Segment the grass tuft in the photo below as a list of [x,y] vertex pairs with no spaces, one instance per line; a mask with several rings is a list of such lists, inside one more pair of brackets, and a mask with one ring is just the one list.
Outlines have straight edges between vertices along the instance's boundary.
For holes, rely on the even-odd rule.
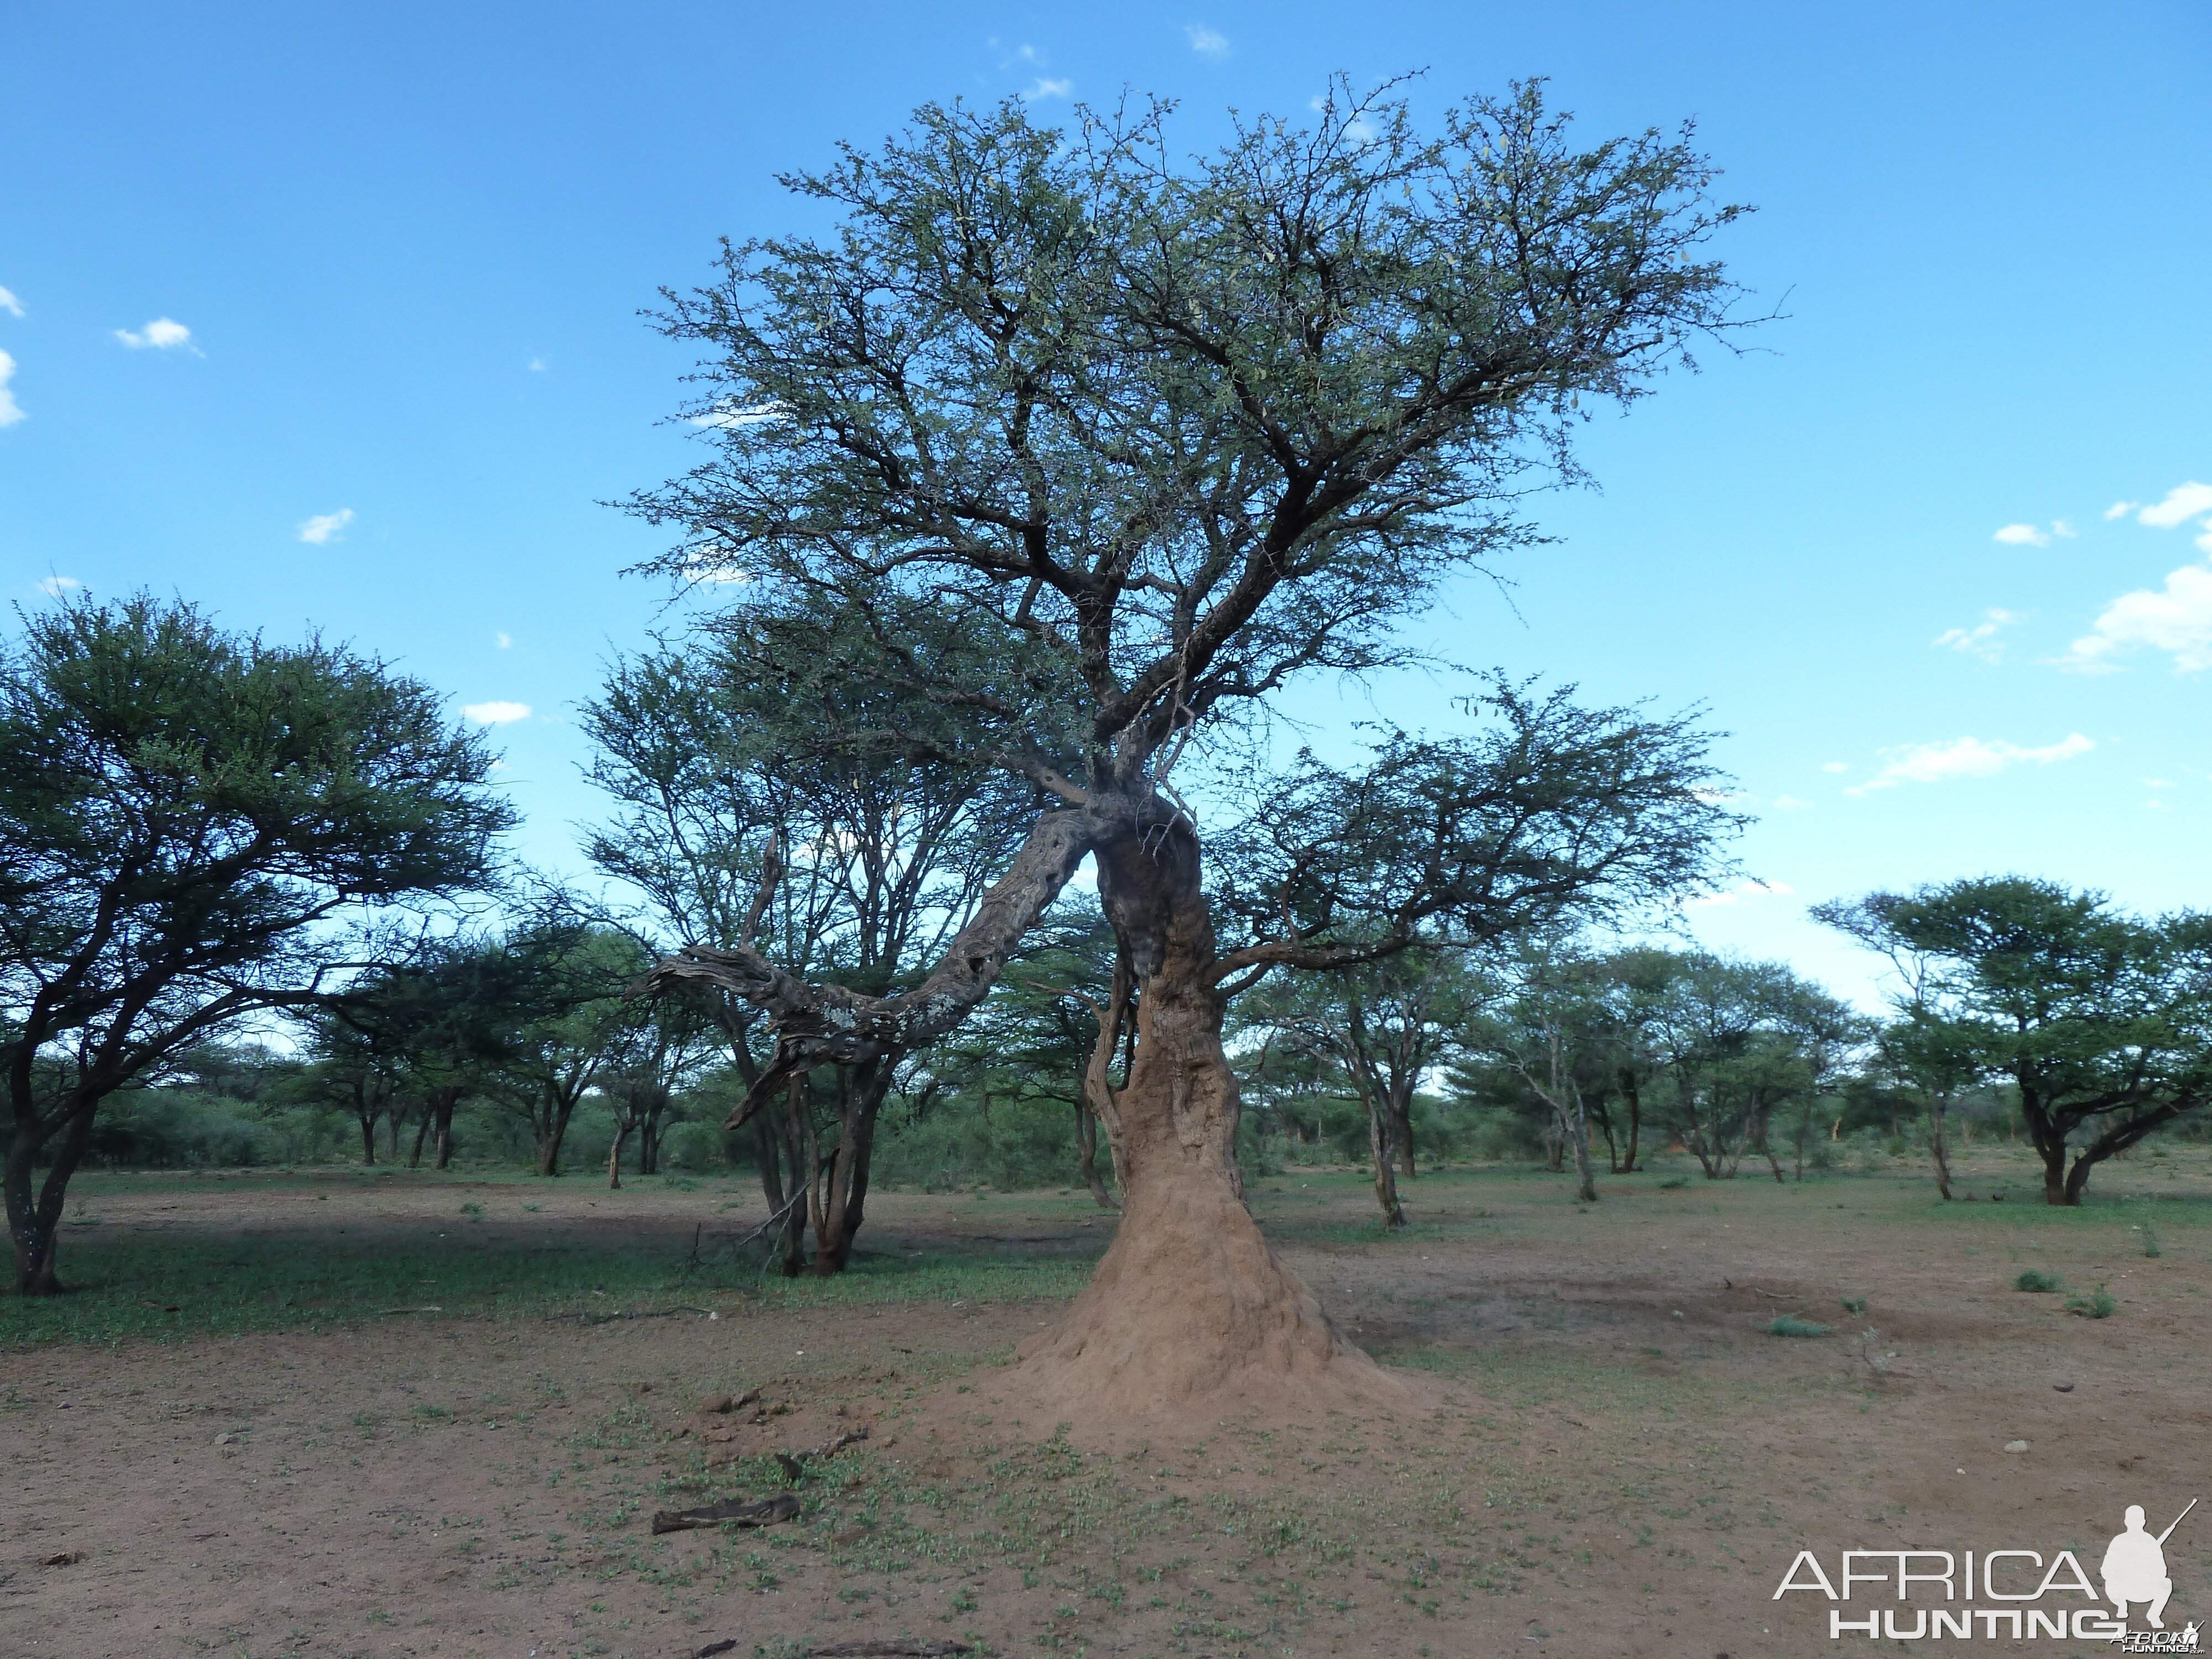
[[2068,1297],[2065,1305],[2069,1313],[2087,1318],[2100,1320],[2110,1316],[2117,1311],[2117,1301],[2101,1285],[2094,1293],[2077,1293]]
[[2014,1289],[2022,1292],[2045,1293],[2057,1291],[2062,1286],[2062,1279],[2057,1275],[2030,1268],[2021,1273],[2014,1281]]

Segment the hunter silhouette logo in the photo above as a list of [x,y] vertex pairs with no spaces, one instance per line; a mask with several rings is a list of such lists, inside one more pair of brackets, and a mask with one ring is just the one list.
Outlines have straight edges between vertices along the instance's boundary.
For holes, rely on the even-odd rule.
[[[2163,1547],[2199,1500],[2192,1498],[2162,1532],[2149,1533],[2143,1506],[2129,1505],[2099,1565],[2101,1594],[2073,1551],[2062,1550],[2048,1559],[2039,1551],[2015,1548],[1956,1552],[1937,1549],[1844,1550],[1832,1579],[1814,1551],[1801,1549],[1771,1599],[1805,1591],[1852,1607],[1830,1607],[1828,1637],[1914,1641],[1929,1638],[2103,1641],[2124,1653],[2197,1654],[2203,1651],[2195,1620],[2179,1631],[2166,1629],[2164,1616],[2175,1589]],[[2130,1628],[2130,1608],[2141,1608],[2147,1629]],[[1866,1601],[1890,1601],[1886,1607],[1864,1607]]]

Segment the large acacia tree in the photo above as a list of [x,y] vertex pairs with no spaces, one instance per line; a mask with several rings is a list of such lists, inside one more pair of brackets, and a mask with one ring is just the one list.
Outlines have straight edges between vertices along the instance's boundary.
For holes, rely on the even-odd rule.
[[1709,201],[1710,167],[1684,140],[1651,133],[1580,149],[1531,88],[1455,108],[1426,136],[1393,97],[1328,99],[1309,129],[1263,118],[1194,160],[1171,153],[1160,111],[1043,128],[1022,106],[923,108],[902,135],[788,184],[836,222],[829,234],[729,246],[714,285],[669,299],[665,331],[705,349],[696,406],[712,457],[635,504],[681,537],[658,568],[727,595],[726,627],[807,688],[868,684],[901,718],[846,735],[851,747],[1024,780],[1019,849],[919,984],[881,996],[804,980],[753,944],[689,951],[663,966],[661,984],[705,981],[765,1015],[778,1041],[734,1122],[814,1067],[878,1068],[957,1028],[1086,858],[1117,945],[1089,1088],[1124,1182],[1124,1220],[1090,1291],[1025,1353],[1029,1378],[1048,1401],[1103,1409],[1248,1387],[1262,1369],[1312,1392],[1372,1382],[1303,1285],[1273,1258],[1242,1203],[1231,1152],[1238,1097],[1220,1038],[1227,1000],[1276,969],[1344,968],[1432,937],[1481,938],[1579,897],[1696,878],[1723,816],[1705,800],[1703,742],[1688,726],[1495,689],[1455,736],[1384,738],[1369,766],[1346,772],[1310,757],[1243,792],[1252,811],[1232,892],[1210,902],[1195,800],[1227,799],[1207,775],[1264,759],[1267,702],[1302,677],[1370,672],[1407,660],[1400,624],[1437,603],[1444,581],[1535,538],[1514,510],[1525,490],[1569,471],[1568,434],[1583,408],[1632,400],[1697,337],[1726,325],[1732,294],[1705,246],[1735,211]]

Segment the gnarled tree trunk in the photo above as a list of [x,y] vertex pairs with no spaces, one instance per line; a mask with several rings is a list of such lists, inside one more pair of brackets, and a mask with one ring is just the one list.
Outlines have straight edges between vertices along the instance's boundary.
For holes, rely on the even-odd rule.
[[1244,1203],[1234,1153],[1240,1097],[1221,1040],[1225,1002],[1214,981],[1216,954],[1212,923],[1199,884],[1195,841],[1179,821],[1164,833],[1115,839],[1097,848],[1101,894],[1134,979],[1137,1036],[1127,1076],[1102,1113],[1122,1184],[1122,1216],[1114,1241],[1088,1286],[1058,1324],[1021,1345],[1016,1385],[1065,1413],[1127,1417],[1197,1400],[1218,1401],[1222,1407],[1372,1395],[1390,1385],[1372,1361],[1338,1334],[1309,1288],[1273,1255]]

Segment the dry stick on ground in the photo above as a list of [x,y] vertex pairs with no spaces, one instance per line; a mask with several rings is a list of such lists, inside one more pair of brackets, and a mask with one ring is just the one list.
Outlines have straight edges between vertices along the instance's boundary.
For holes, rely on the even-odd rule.
[[850,1445],[866,1440],[869,1431],[865,1427],[843,1434],[821,1446],[795,1454],[775,1453],[775,1459],[788,1482],[796,1484],[802,1477],[804,1465],[810,1462],[827,1460]]
[[651,1531],[656,1535],[672,1531],[708,1528],[727,1523],[745,1527],[764,1527],[793,1518],[800,1512],[800,1501],[788,1494],[758,1502],[726,1500],[682,1510],[657,1512],[652,1516]]
[[712,1310],[685,1304],[646,1312],[627,1310],[601,1315],[574,1312],[550,1316],[553,1321],[575,1319],[586,1326],[622,1321],[655,1318],[687,1313],[709,1316]]

